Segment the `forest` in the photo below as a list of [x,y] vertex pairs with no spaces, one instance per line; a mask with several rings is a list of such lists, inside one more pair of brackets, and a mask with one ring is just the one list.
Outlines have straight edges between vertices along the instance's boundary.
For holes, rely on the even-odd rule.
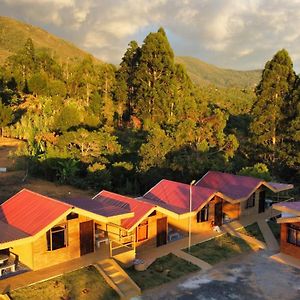
[[19,166],[27,168],[30,175],[83,188],[106,189],[125,194],[134,195],[141,194],[163,178],[185,182],[200,178],[209,170],[217,170],[297,183],[300,179],[300,79],[295,72],[288,52],[284,49],[280,50],[266,63],[259,82],[254,89],[224,88],[211,85],[199,86],[192,82],[183,66],[175,62],[174,54],[164,30],[160,28],[157,32],[149,33],[140,46],[135,40],[130,42],[119,66],[95,61],[90,55],[84,58],[60,60],[47,48],[36,48],[32,40],[28,39],[22,49],[10,56],[0,68],[0,128],[2,136],[23,140],[22,145],[14,155],[18,157]]

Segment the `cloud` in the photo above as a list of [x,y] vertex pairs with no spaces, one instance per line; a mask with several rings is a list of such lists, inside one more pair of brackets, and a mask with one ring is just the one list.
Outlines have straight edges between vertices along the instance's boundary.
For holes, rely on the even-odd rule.
[[149,31],[157,30],[160,25],[164,27],[169,35],[171,44],[176,54],[181,55],[192,55],[211,63],[229,68],[245,69],[262,68],[265,62],[271,58],[278,49],[286,48],[291,54],[296,66],[300,68],[300,58],[297,51],[300,45],[300,0],[284,0],[245,0],[241,1],[231,0],[120,0],[84,0],[4,0],[0,5],[1,14],[8,15],[42,27],[69,40],[100,58],[116,63],[120,62],[130,40],[135,39],[141,43]]

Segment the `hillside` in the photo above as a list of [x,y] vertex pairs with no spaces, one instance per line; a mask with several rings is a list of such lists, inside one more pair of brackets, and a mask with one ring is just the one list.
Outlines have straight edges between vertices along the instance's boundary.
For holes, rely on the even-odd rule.
[[81,50],[71,43],[59,38],[40,28],[35,26],[30,25],[14,19],[0,16],[0,64],[9,56],[13,54],[21,48],[23,47],[26,41],[29,37],[33,40],[35,47],[40,48],[47,48],[52,49],[57,56],[62,59],[77,57],[83,57],[89,54]]
[[185,65],[187,71],[191,79],[197,84],[202,86],[206,85],[211,84],[222,87],[233,87],[250,88],[255,86],[259,82],[261,74],[261,70],[241,71],[227,69],[223,69],[210,64],[204,62],[199,59],[191,57],[184,57],[180,56],[175,58],[176,62]]
[[[71,58],[76,57],[83,57],[89,54],[70,43],[38,27],[7,17],[0,16],[0,64],[3,63],[6,58],[22,48],[29,36],[33,41],[36,48],[47,48],[52,49],[55,55],[64,61],[67,57]],[[195,83],[203,86],[211,84],[222,87],[234,87],[243,88],[254,87],[260,79],[261,71],[257,70],[251,71],[239,71],[220,68],[204,62],[199,59],[191,57],[175,57],[176,62],[185,65],[187,71],[191,78]],[[100,62],[101,61],[95,58],[95,62]]]

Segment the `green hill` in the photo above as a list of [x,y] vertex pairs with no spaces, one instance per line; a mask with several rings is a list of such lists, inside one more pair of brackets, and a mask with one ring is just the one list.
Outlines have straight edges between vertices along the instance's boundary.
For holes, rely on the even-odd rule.
[[[29,37],[33,40],[35,47],[40,48],[47,48],[52,49],[54,54],[61,59],[77,57],[82,58],[89,54],[70,43],[38,27],[7,17],[0,16],[0,64],[3,63],[6,58],[22,48]],[[185,65],[188,73],[194,82],[202,86],[213,84],[220,87],[228,87],[249,88],[253,87],[260,81],[261,71],[257,70],[249,71],[239,71],[220,68],[210,64],[208,64],[196,58],[190,57],[176,57],[176,62]],[[95,58],[95,61],[101,61]]]
[[0,16],[0,63],[3,63],[6,58],[14,53],[24,46],[26,40],[30,37],[33,41],[35,47],[40,48],[47,48],[52,49],[57,56],[62,59],[77,57],[83,58],[85,56],[89,54],[81,50],[71,43],[59,38],[40,28],[29,24],[24,23],[20,21],[7,17]]
[[180,56],[175,58],[176,62],[185,65],[187,71],[191,79],[197,84],[204,86],[209,84],[213,84],[220,87],[230,87],[251,88],[255,86],[259,81],[261,76],[261,70],[241,71],[227,69],[223,69],[210,64],[204,62],[199,59],[191,57],[182,57]]

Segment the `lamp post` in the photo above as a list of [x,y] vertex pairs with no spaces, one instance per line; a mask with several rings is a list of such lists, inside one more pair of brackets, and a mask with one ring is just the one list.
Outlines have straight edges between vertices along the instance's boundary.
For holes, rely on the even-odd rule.
[[190,252],[191,242],[191,220],[192,204],[192,186],[195,184],[196,180],[194,180],[190,183],[189,188],[189,231],[188,248],[188,252]]

